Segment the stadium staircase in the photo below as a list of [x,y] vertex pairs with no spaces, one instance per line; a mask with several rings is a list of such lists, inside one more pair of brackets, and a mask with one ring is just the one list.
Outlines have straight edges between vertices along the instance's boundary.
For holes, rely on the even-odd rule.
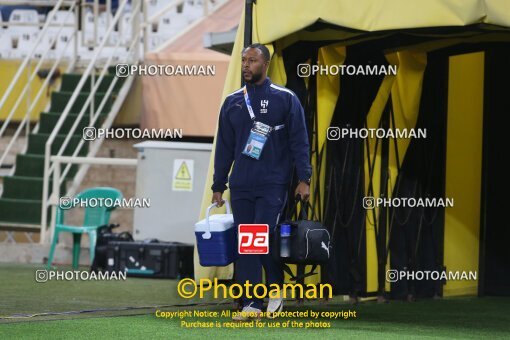
[[[10,241],[16,243],[11,234],[23,231],[29,240],[31,232],[40,232],[40,243],[47,243],[51,222],[59,196],[74,195],[85,175],[90,163],[77,164],[79,157],[88,161],[96,156],[103,140],[88,141],[83,138],[83,128],[92,125],[97,128],[109,129],[128,94],[134,77],[115,77],[115,64],[137,64],[143,61],[144,53],[157,49],[189,29],[202,18],[221,6],[227,0],[120,0],[114,16],[108,7],[105,12],[99,13],[99,0],[80,2],[69,0],[57,0],[51,3],[53,9],[45,15],[31,9],[15,9],[10,15],[8,22],[0,22],[0,59],[16,59],[22,61],[7,90],[0,94],[0,110],[2,117],[0,124],[0,138],[9,144],[0,150],[0,168],[5,174],[0,186],[0,233],[6,232]],[[51,92],[49,103],[39,117],[39,121],[33,128],[30,124],[30,117],[43,93],[48,90],[48,83],[57,69],[62,69],[60,90]],[[50,70],[34,99],[30,98],[32,82],[40,72]],[[16,111],[22,111],[19,104],[27,100],[31,106],[25,111],[24,118],[13,118]],[[10,110],[5,105],[8,98],[16,102]],[[8,156],[14,168],[4,164]],[[59,178],[59,183],[53,186],[53,177]],[[49,6],[44,0],[38,6]],[[62,156],[71,156],[62,162]],[[28,73],[28,80],[23,76]]]
[[[49,111],[40,113],[39,131],[29,134],[27,151],[16,155],[14,175],[3,177],[3,191],[0,197],[0,225],[37,225],[37,228],[41,223],[41,217],[43,185],[45,144],[57,123],[82,75],[70,73],[62,76],[61,89],[51,94],[51,102]],[[82,91],[76,100],[57,137],[52,145],[52,156],[57,153],[72,125],[76,121],[78,114],[90,93],[87,89],[91,88],[91,77],[88,77]],[[82,137],[83,128],[88,126],[89,116],[84,114],[68,145],[64,151],[63,155],[72,155]],[[124,78],[118,78],[111,95],[107,98],[99,119],[94,126],[100,127],[110,109],[116,95],[122,86]],[[114,74],[107,74],[102,80],[96,93],[94,103],[100,103],[104,98],[107,90],[115,76]],[[86,142],[79,152],[78,156],[86,156],[90,147]],[[76,166],[72,166],[66,177],[71,179],[76,173]],[[65,181],[62,185],[61,192],[66,192]],[[52,184],[50,179],[50,188]]]

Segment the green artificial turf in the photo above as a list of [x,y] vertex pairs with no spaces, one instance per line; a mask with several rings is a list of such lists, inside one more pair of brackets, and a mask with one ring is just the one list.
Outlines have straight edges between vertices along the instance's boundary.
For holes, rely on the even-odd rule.
[[[43,267],[32,265],[10,265],[1,264],[0,269],[0,317],[16,313],[22,314],[29,313],[39,313],[61,311],[69,311],[110,307],[115,308],[129,306],[143,306],[166,305],[172,303],[186,303],[186,301],[178,301],[177,293],[175,288],[176,280],[167,280],[128,278],[124,281],[49,281],[41,284],[35,281],[35,272]],[[80,270],[87,270],[87,268],[80,268]],[[68,270],[71,268],[58,268]]]
[[[181,321],[211,323],[224,326],[231,322],[229,317],[192,317],[165,319],[155,317],[155,311],[189,311],[192,315],[195,310],[220,312],[230,309],[230,304],[221,305],[170,307],[177,304],[202,302],[198,300],[189,301],[177,297],[175,280],[128,279],[124,282],[58,282],[36,283],[34,278],[35,266],[0,265],[0,317],[11,316],[0,320],[0,339],[50,338],[54,339],[67,338],[79,339],[84,338],[113,339],[122,338],[168,339],[181,338],[206,338],[215,339],[224,337],[248,339],[261,338],[314,339],[318,337],[329,339],[345,338],[380,339],[442,338],[457,339],[476,339],[481,338],[510,339],[510,298],[451,298],[440,300],[419,300],[413,303],[395,301],[385,304],[365,302],[353,307],[344,303],[337,298],[329,302],[311,302],[299,307],[293,301],[287,304],[286,311],[356,311],[356,318],[329,320],[321,317],[312,321],[325,323],[330,328],[281,328],[285,321],[303,322],[303,326],[312,320],[308,318],[281,318],[273,320],[263,319],[264,326],[240,329],[224,328],[186,328]],[[101,311],[77,314],[39,315],[28,317],[20,314],[75,311],[87,309],[101,309]],[[280,323],[280,328],[269,328],[269,323]],[[144,307],[149,307],[125,310],[125,307]]]

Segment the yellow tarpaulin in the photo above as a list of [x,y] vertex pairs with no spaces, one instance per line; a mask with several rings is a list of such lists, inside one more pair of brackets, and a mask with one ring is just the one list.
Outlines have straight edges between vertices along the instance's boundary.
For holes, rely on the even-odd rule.
[[[285,0],[258,0],[253,9],[253,42],[265,43],[273,54],[268,76],[277,84],[286,85],[287,78],[283,64],[282,50],[298,40],[325,41],[323,46],[318,49],[318,63],[342,65],[346,57],[345,47],[361,41],[374,41],[400,31],[410,35],[428,37],[425,41],[403,46],[395,46],[383,52],[389,64],[398,65],[398,72],[396,76],[389,75],[384,78],[367,116],[368,127],[376,127],[390,95],[395,120],[393,128],[415,128],[418,117],[424,72],[427,65],[427,52],[463,42],[498,41],[510,41],[510,1],[500,0],[432,0],[426,1],[392,0],[383,1],[359,0],[354,3],[350,0],[323,0],[307,1]],[[472,190],[461,189],[470,181],[476,184],[480,182],[480,136],[476,132],[476,140],[471,142],[476,154],[464,155],[461,164],[469,164],[479,170],[469,176],[459,176],[458,162],[453,162],[451,152],[457,152],[459,146],[457,142],[448,141],[447,177],[457,178],[445,187],[448,195],[465,195],[460,208],[452,212],[463,214],[470,210],[475,222],[457,220],[451,212],[445,218],[445,252],[444,265],[455,270],[478,270],[477,254],[461,260],[456,254],[469,253],[473,247],[478,247],[479,211],[473,211],[473,206],[479,205],[480,187],[475,185]],[[326,130],[330,123],[342,85],[338,80],[338,76],[317,76],[318,145],[314,145],[315,150],[321,150],[326,140]],[[240,87],[241,69],[240,59],[243,43],[245,19],[242,15],[223,92],[223,98]],[[470,93],[476,100],[476,107],[469,107],[468,120],[474,124],[480,121],[480,85],[467,87],[459,83],[460,91],[449,94],[449,113],[453,122],[459,119],[463,93]],[[377,288],[377,258],[375,232],[371,223],[367,219],[366,228],[367,292],[375,292]],[[449,82],[483,81],[483,74],[474,67],[460,71],[457,66],[450,69]],[[221,268],[203,268],[196,265],[195,272],[197,278],[207,277],[232,278],[232,266]],[[373,181],[378,183],[380,178],[380,150],[375,150],[373,140],[368,154],[375,165]],[[214,154],[213,150],[201,211],[210,204]],[[390,194],[398,176],[395,151],[390,149],[389,160]],[[465,292],[473,293],[472,283],[460,282],[453,287],[445,290],[445,295]],[[409,145],[409,139],[396,142],[401,163]],[[312,181],[324,187],[324,171],[321,177]],[[463,237],[464,243],[459,242],[453,235],[458,231]],[[310,31],[305,28],[317,23],[323,23]],[[455,65],[464,65],[462,60],[452,61]],[[452,135],[451,126],[448,122],[448,136]],[[471,66],[476,64],[480,60],[471,60]],[[374,191],[374,196],[378,195],[378,186]],[[429,29],[440,28],[438,33]],[[318,282],[316,277],[309,282]]]

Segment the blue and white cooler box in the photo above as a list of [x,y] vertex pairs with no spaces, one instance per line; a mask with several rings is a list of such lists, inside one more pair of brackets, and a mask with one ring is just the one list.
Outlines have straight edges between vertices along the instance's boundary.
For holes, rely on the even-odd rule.
[[227,214],[220,214],[210,215],[211,208],[216,207],[216,203],[209,206],[206,212],[206,218],[195,224],[195,234],[197,242],[197,246],[199,257],[200,266],[225,266],[235,261],[238,257],[237,248],[237,233],[234,227],[234,222],[229,203],[225,199]]

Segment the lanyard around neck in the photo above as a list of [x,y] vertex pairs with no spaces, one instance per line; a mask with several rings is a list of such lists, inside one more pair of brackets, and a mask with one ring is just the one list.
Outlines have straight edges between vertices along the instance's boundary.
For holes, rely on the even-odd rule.
[[[243,89],[244,97],[247,108],[250,116],[252,120],[255,120],[255,117],[253,109],[250,102],[249,96],[247,91],[246,84]],[[277,130],[280,130],[284,128],[285,126],[283,123],[282,125],[278,125],[271,129]]]
[[250,116],[252,120],[255,120],[255,115],[253,109],[251,105],[250,100],[247,89],[246,84],[243,89],[244,97],[245,102]]

